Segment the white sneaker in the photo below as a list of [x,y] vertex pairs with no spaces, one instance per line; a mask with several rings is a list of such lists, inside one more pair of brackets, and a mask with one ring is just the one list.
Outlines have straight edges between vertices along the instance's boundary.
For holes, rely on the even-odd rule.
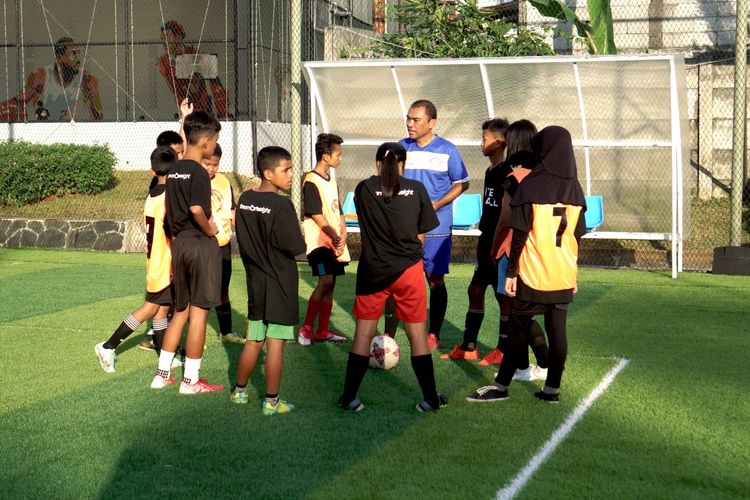
[[108,373],[115,373],[115,365],[116,355],[114,349],[108,349],[104,348],[104,342],[103,342],[96,345],[94,349],[101,366],[104,371]]
[[172,361],[171,365],[171,369],[179,368],[183,367],[184,363],[176,354]]
[[531,364],[532,371],[531,376],[531,381],[545,381],[547,377],[547,368],[542,368],[536,365]]
[[152,389],[158,390],[168,386],[176,382],[175,378],[170,375],[170,377],[166,379],[161,376],[157,374],[152,380],[150,387]]
[[530,364],[525,370],[517,369],[513,377],[513,380],[530,382],[528,381],[541,381],[546,380],[547,374],[547,368],[542,368],[534,364]]

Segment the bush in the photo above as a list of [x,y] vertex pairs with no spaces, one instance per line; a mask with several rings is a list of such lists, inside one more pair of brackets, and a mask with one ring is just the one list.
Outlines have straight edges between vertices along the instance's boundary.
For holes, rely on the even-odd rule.
[[114,169],[116,158],[108,146],[94,145],[53,144],[49,145],[36,144],[20,141],[0,142],[0,206],[36,203],[52,195],[61,196],[68,194],[95,194],[112,187],[114,180]]

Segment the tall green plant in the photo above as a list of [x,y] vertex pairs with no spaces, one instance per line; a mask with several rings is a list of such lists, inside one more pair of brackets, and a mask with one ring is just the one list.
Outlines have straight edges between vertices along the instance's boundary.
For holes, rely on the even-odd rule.
[[508,21],[478,8],[476,0],[459,1],[455,4],[421,0],[407,0],[398,5],[389,5],[387,11],[390,19],[403,28],[395,33],[389,33],[371,41],[369,45],[349,48],[342,53],[342,57],[352,57],[363,56],[393,58],[439,58],[554,55],[554,51],[545,38],[552,28],[533,30]]
[[578,33],[587,43],[589,50],[592,54],[616,54],[617,50],[614,42],[613,25],[613,19],[609,0],[587,0],[590,22],[580,20],[574,10],[559,0],[528,0],[542,16],[551,17],[568,22],[576,26]]

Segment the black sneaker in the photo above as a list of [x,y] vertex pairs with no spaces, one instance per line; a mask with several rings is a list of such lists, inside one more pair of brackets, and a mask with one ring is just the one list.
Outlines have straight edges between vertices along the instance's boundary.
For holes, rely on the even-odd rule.
[[535,392],[534,396],[539,399],[547,402],[551,404],[558,404],[560,400],[559,394],[552,394],[546,393],[542,390]]
[[419,402],[416,406],[417,412],[430,412],[435,411],[442,407],[447,406],[448,402],[447,395],[440,393],[438,394],[439,404],[439,408],[433,408],[433,406],[424,399]]
[[465,397],[466,401],[474,403],[488,403],[507,400],[509,399],[509,394],[507,390],[502,390],[494,385],[488,385],[480,388],[470,395]]
[[359,399],[355,398],[346,405],[343,404],[343,400],[340,396],[338,403],[338,406],[343,410],[349,412],[356,413],[362,411],[365,407],[363,403]]
[[155,345],[153,341],[153,337],[150,335],[146,335],[143,339],[138,345],[139,349],[146,351],[154,351],[155,349]]

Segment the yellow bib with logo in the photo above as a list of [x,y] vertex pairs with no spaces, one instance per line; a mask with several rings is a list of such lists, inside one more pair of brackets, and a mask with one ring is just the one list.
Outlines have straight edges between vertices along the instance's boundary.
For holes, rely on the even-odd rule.
[[171,252],[169,242],[164,231],[165,203],[165,193],[153,197],[149,195],[146,199],[144,211],[146,226],[147,251],[146,272],[146,291],[153,293],[161,291],[171,283]]
[[232,233],[232,192],[229,180],[221,174],[217,173],[211,181],[211,205],[212,215],[218,229],[216,236],[220,246],[225,246],[231,241]]
[[[341,235],[341,217],[337,185],[334,179],[326,180],[313,171],[309,171],[305,176],[303,180],[303,188],[306,183],[311,183],[315,185],[321,198],[322,208],[322,214],[330,226],[335,230],[337,235]],[[324,232],[321,229],[313,219],[309,217],[305,217],[303,223],[303,228],[307,247],[306,252],[308,254],[314,250],[321,247],[325,247],[329,248],[335,252],[335,247],[331,238]],[[337,257],[337,261],[342,262],[351,262],[347,244],[345,244],[343,254]]]

